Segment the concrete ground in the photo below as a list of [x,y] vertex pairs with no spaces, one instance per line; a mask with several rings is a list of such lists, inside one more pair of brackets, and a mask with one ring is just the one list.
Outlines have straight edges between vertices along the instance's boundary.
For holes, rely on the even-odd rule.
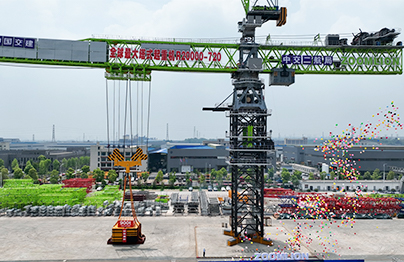
[[[209,261],[250,259],[255,252],[266,253],[284,251],[291,252],[286,243],[288,239],[300,239],[300,248],[298,252],[309,253],[311,258],[342,259],[365,259],[365,261],[383,261],[404,262],[404,239],[401,234],[404,230],[404,219],[382,220],[363,220],[349,221],[335,220],[331,222],[323,220],[272,220],[272,225],[265,227],[266,237],[270,237],[275,244],[271,247],[254,243],[247,241],[231,247],[227,246],[229,236],[223,235],[224,225],[229,223],[229,216],[206,217],[198,215],[173,215],[171,210],[162,216],[156,217],[139,217],[142,227],[142,233],[146,235],[146,242],[142,245],[129,246],[117,245],[106,245],[107,241],[111,236],[112,228],[118,217],[0,217],[0,261],[95,261],[190,261]],[[225,197],[228,192],[209,192],[208,197]],[[185,197],[191,193],[185,191],[180,194]],[[207,251],[203,259],[203,248]],[[173,193],[168,190],[168,194]]]
[[[368,261],[404,261],[404,240],[401,235],[404,230],[404,220],[357,220],[353,226],[351,222],[342,224],[340,219],[331,224],[327,221],[318,221],[308,220],[298,221],[288,220],[282,221],[274,220],[272,226],[266,227],[265,232],[274,242],[274,246],[270,247],[246,241],[232,247],[226,246],[228,237],[223,234],[222,223],[228,223],[228,217],[176,216],[169,215],[158,217],[139,217],[143,232],[146,236],[146,244],[134,246],[106,245],[107,240],[111,235],[111,229],[117,217],[12,217],[0,217],[0,261],[30,261],[37,260],[60,261],[101,260],[174,261],[221,260],[231,260],[248,259],[255,252],[264,252],[268,253],[285,249],[285,241],[296,233],[296,223],[301,223],[302,240],[300,252],[309,252],[312,257],[335,259],[346,259],[350,258],[361,259]],[[206,259],[201,258],[205,248]]]

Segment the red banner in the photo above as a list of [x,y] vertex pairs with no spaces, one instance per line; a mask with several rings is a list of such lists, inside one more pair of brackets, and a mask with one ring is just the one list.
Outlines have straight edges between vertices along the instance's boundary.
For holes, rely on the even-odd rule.
[[118,227],[125,227],[123,228],[129,227],[133,227],[134,225],[134,221],[132,220],[119,220],[118,223]]

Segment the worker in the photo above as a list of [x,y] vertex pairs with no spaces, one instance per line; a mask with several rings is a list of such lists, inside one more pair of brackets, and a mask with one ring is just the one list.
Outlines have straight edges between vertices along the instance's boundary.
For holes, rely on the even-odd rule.
[[205,247],[203,250],[203,257],[205,257]]

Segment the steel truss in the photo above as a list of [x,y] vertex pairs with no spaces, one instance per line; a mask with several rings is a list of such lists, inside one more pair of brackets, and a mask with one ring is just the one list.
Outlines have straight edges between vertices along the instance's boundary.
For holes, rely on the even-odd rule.
[[246,237],[261,240],[264,236],[264,172],[268,163],[268,152],[274,149],[274,143],[267,134],[267,115],[266,110],[262,110],[258,108],[257,110],[231,110],[230,115],[230,156],[229,163],[231,168],[232,178],[232,210],[231,222],[232,234],[237,240]]

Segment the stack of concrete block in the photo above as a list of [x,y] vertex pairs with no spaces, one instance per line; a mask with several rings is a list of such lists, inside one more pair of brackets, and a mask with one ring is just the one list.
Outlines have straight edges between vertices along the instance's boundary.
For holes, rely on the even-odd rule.
[[104,207],[103,209],[103,207],[99,207],[97,210],[97,215],[99,216],[103,216]]
[[54,207],[50,205],[47,207],[47,216],[54,216]]
[[155,214],[156,216],[160,216],[161,214],[161,207],[160,206],[156,206]]
[[78,204],[77,204],[73,206],[71,210],[71,216],[75,217],[78,216],[79,216],[80,207],[82,207]]
[[178,193],[172,193],[171,198],[171,204],[173,207],[173,212],[176,213],[183,214],[184,212],[185,207],[185,203],[182,201],[181,200]]
[[87,216],[87,206],[81,206],[79,209],[78,215],[81,216]]
[[33,217],[38,217],[39,215],[39,207],[37,206],[34,206],[30,207],[30,216]]
[[61,217],[65,215],[65,211],[64,208],[65,210],[64,206],[56,206],[54,210],[54,216]]
[[47,214],[47,207],[44,205],[43,205],[39,207],[39,216],[42,217],[46,216]]
[[222,205],[222,214],[225,215],[231,215],[231,204],[225,203]]
[[220,203],[217,198],[209,198],[208,201],[208,209],[209,215],[214,216],[220,215]]
[[87,208],[87,216],[95,216],[97,211],[96,206],[93,205],[89,205]]
[[72,208],[70,205],[65,204],[64,207],[64,216],[71,216],[71,212]]

